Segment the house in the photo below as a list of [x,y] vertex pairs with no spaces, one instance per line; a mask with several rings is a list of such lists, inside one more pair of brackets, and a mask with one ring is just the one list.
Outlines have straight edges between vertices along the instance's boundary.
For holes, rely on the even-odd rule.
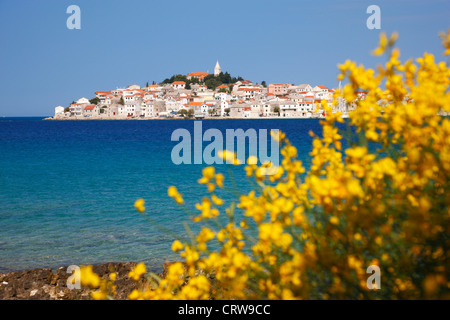
[[204,92],[197,92],[197,96],[198,96],[200,100],[198,101],[214,100],[214,92],[210,90],[208,90]]
[[295,92],[308,92],[313,90],[312,86],[308,84],[302,84],[294,86],[295,88]]
[[231,99],[231,95],[227,93],[223,92],[219,92],[221,93],[216,93],[214,96],[214,100],[219,101],[224,101],[229,100]]
[[225,114],[225,109],[229,108],[230,105],[230,101],[228,100],[224,100],[226,101],[220,101],[220,111],[219,115],[221,116],[224,116]]
[[267,88],[268,92],[277,95],[286,95],[288,92],[289,84],[284,84],[270,83]]
[[171,83],[172,88],[176,90],[179,89],[185,89],[186,83],[187,82],[181,81],[173,81],[175,82]]
[[218,108],[220,108],[220,113],[218,112],[219,115],[222,116],[226,113],[225,112],[224,110],[229,107],[232,96],[230,94],[222,92],[218,93],[216,93],[214,97],[214,100],[219,103]]
[[139,85],[130,85],[129,84],[128,89],[132,90],[136,89],[140,90],[141,89]]
[[165,101],[166,109],[166,111],[170,113],[173,112],[177,112],[182,108],[183,104],[183,99],[181,98],[177,98],[171,97]]
[[84,107],[83,112],[83,117],[95,117],[99,115],[100,113],[100,109],[98,105],[94,105],[92,104]]
[[114,118],[119,116],[119,112],[118,109],[119,105],[116,103],[114,104],[108,105],[108,106],[105,110],[105,115],[110,118]]
[[203,102],[191,102],[187,105],[187,109],[191,109],[194,111],[194,115],[196,113],[202,113],[202,108]]
[[230,109],[229,116],[235,118],[243,118],[244,116],[244,108],[248,106],[244,104],[234,103],[236,104],[232,104],[229,108]]
[[315,86],[312,90],[312,91],[317,92],[329,92],[329,89],[327,87],[320,85]]
[[297,110],[298,112],[298,103],[292,101],[286,100],[284,101],[280,101],[279,104],[280,116],[283,117],[297,117],[298,115]]
[[167,113],[171,113],[166,109],[166,105],[164,101],[146,101],[142,106],[141,113],[141,117],[150,118],[155,118],[161,116],[161,115]]
[[204,102],[201,107],[201,112],[206,116],[210,116],[214,114],[220,114],[219,104],[214,100],[210,100],[208,101],[204,101]]
[[89,100],[85,98],[81,98],[75,103],[70,105],[69,109],[72,115],[76,116],[77,117],[83,117],[84,109],[86,106],[90,104]]
[[218,85],[220,86],[216,87],[216,91],[215,89],[216,92],[222,89],[223,90],[227,90],[228,92],[229,88],[227,85],[221,84],[223,85]]
[[299,116],[306,117],[310,117],[315,110],[315,106],[314,106],[313,102],[309,101],[303,101],[305,102],[298,103],[298,112]]
[[140,116],[141,112],[141,102],[137,101],[126,101],[124,107],[124,112],[122,113],[128,117],[136,117]]
[[262,106],[259,102],[255,102],[255,103],[250,104],[250,110],[249,117],[254,118],[255,118],[259,117],[263,115]]
[[243,81],[238,81],[233,85],[237,86],[246,85],[244,86],[249,86],[253,85],[252,81],[248,80],[241,80]]
[[116,88],[118,89],[112,90],[111,89],[111,94],[115,96],[120,96],[122,93],[124,89]]
[[[247,87],[245,88],[240,88],[239,87],[238,92],[241,92],[241,98],[242,96],[246,99],[254,99],[256,95],[257,94],[261,92],[264,89],[251,87]],[[242,94],[243,92],[243,96]]]
[[261,108],[262,116],[265,117],[270,117],[279,116],[277,115],[279,114],[274,112],[274,108],[275,106],[273,102],[271,103],[267,103],[261,104]]
[[203,102],[205,99],[200,96],[196,96],[192,95],[186,98],[188,103],[195,102]]
[[54,118],[61,118],[65,116],[64,113],[64,107],[60,106],[56,106],[58,107],[55,107],[55,113]]
[[104,100],[106,97],[107,96],[111,94],[111,91],[95,91],[96,97],[100,99],[100,101]]
[[141,89],[141,90],[146,92],[151,91],[159,91],[161,88],[162,87],[157,84],[151,84],[153,85],[148,85],[148,86]]

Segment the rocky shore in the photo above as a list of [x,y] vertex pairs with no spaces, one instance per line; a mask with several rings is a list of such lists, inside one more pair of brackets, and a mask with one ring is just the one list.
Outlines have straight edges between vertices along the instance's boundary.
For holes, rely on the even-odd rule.
[[[89,300],[90,297],[88,288],[74,289],[70,290],[67,286],[67,279],[72,275],[67,272],[67,267],[61,267],[54,272],[52,269],[43,268],[16,272],[0,273],[0,300]],[[128,273],[136,266],[137,262],[128,262],[116,263],[112,262],[107,264],[94,265],[93,270],[102,278],[107,278],[111,272],[117,273],[117,280],[115,281],[117,294],[116,299],[121,300],[125,300],[131,291],[136,288],[136,284],[132,279],[128,277]],[[169,263],[164,264],[164,270],[166,270]],[[164,272],[159,276],[164,276]]]

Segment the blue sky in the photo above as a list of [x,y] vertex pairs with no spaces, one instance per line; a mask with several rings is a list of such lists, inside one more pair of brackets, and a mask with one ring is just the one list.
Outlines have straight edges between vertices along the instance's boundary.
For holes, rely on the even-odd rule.
[[[217,59],[223,70],[256,82],[278,83],[282,82],[319,84],[331,87],[337,87],[337,64],[350,58],[371,68],[384,59],[370,56],[370,51],[376,47],[380,31],[399,32],[398,47],[402,50],[401,58],[418,57],[426,51],[435,54],[438,60],[444,60],[438,32],[449,29],[450,0],[409,1],[405,0],[376,1],[354,0],[277,1],[223,0],[160,1],[146,0],[69,0],[0,0],[0,116],[52,116],[56,105],[66,106],[82,97],[93,98],[95,90],[108,90],[133,84],[145,85],[147,81],[159,82],[172,75],[201,71],[212,72]],[[67,7],[74,4],[81,8],[81,30],[70,30],[66,28]],[[370,30],[366,27],[367,7],[374,4],[381,8],[381,30]]]

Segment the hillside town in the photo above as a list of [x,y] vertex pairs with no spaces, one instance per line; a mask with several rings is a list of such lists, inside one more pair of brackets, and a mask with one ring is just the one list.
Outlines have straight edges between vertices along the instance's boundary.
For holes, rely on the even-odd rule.
[[[95,99],[80,98],[67,107],[59,106],[55,108],[55,114],[53,119],[60,120],[154,119],[193,118],[197,119],[218,118],[320,118],[325,116],[324,112],[321,107],[322,100],[332,103],[335,90],[321,85],[282,83],[256,84],[249,80],[239,80],[232,83],[209,87],[205,84],[204,80],[212,76],[207,72],[193,72],[184,77],[190,82],[183,81],[174,81],[170,83],[153,84],[142,87],[138,85],[130,85],[126,88],[120,88],[102,91],[95,91]],[[214,77],[223,76],[218,60],[214,69]],[[344,102],[336,107],[344,113],[348,111],[348,107]],[[361,91],[361,99],[366,94]]]

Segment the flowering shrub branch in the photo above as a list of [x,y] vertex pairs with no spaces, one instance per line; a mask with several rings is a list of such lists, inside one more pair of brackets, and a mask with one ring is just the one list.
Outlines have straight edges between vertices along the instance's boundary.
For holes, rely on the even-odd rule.
[[[312,164],[307,172],[297,156],[297,150],[283,134],[277,137],[281,148],[282,161],[275,175],[267,176],[263,174],[268,164],[257,166],[254,157],[245,166],[246,175],[260,187],[237,198],[237,207],[223,208],[225,202],[213,192],[218,188],[224,188],[224,176],[211,167],[205,168],[199,182],[207,187],[208,194],[195,206],[199,213],[192,218],[203,226],[191,244],[174,241],[172,251],[179,252],[183,262],[170,264],[166,277],[147,287],[132,292],[130,299],[393,299],[450,298],[449,252],[450,242],[450,120],[446,116],[450,110],[449,76],[450,70],[444,62],[436,63],[433,55],[426,53],[416,60],[399,61],[400,51],[394,47],[397,34],[389,37],[383,34],[374,55],[387,54],[387,62],[375,70],[347,61],[339,67],[339,80],[347,79],[348,83],[335,96],[335,105],[340,98],[355,107],[349,114],[349,124],[352,128],[350,141],[345,139],[336,124],[344,122],[342,115],[324,101],[322,106],[327,118],[321,121],[322,131],[320,136],[313,133]],[[381,288],[368,289],[366,269],[374,264],[381,269]],[[182,196],[173,185],[167,192],[180,205],[184,204]],[[450,55],[450,32],[442,36],[446,55]],[[146,273],[139,264],[130,276],[137,280]],[[238,164],[232,152],[226,151],[222,154],[229,163]],[[135,207],[141,212],[146,211],[139,199]],[[357,95],[362,89],[368,93],[363,100]],[[94,277],[89,275],[90,283],[99,286]],[[228,220],[225,224],[219,220],[223,215]],[[106,298],[98,293],[94,298]],[[216,248],[210,244],[216,240]]]

